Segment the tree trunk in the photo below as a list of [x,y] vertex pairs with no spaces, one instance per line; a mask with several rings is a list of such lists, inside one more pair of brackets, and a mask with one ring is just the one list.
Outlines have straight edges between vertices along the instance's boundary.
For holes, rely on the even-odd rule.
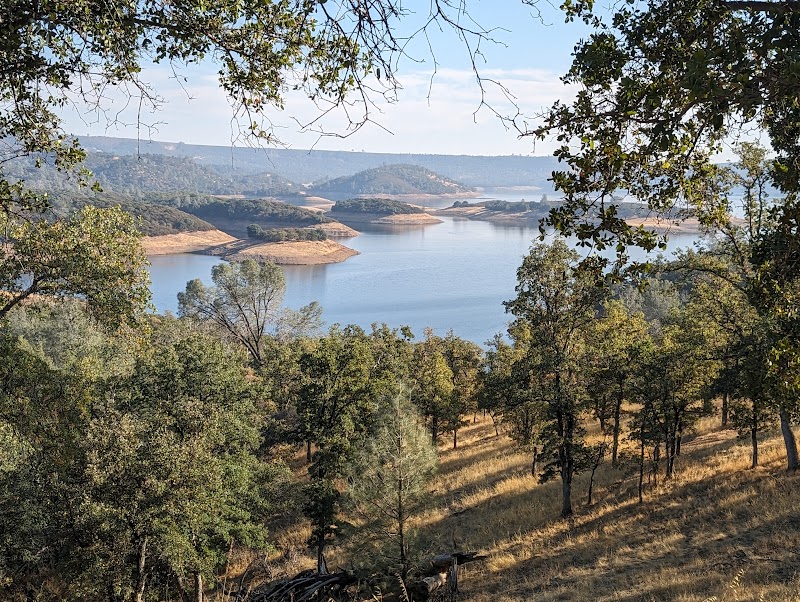
[[309,465],[312,461],[312,444],[311,440],[307,440],[306,445],[306,460]]
[[643,504],[643,490],[644,470],[645,448],[645,442],[644,431],[642,427],[642,433],[640,439],[640,452],[639,471],[638,494],[638,500],[639,504]]
[[722,404],[722,411],[721,424],[722,428],[727,427],[729,419],[729,394],[727,390],[723,391]]
[[562,518],[566,518],[572,515],[573,511],[571,503],[571,486],[572,476],[567,468],[562,468],[561,474],[562,478],[562,507],[561,514]]
[[658,487],[658,473],[660,465],[660,458],[661,454],[660,449],[660,442],[656,441],[653,451],[652,469],[651,473],[652,477],[652,481],[653,487]]
[[671,435],[669,427],[667,427],[664,434],[665,436],[664,440],[665,444],[665,479],[671,478],[672,474],[672,464],[674,457],[674,439]]
[[457,449],[457,435],[458,429],[454,429],[453,434],[453,449]]
[[759,462],[758,455],[758,440],[757,436],[758,430],[757,422],[758,421],[754,420],[751,427],[751,435],[752,457],[751,468],[756,468]]
[[401,570],[401,578],[404,585],[406,584],[409,566],[406,550],[406,545],[404,529],[405,525],[405,511],[403,502],[404,498],[403,485],[402,479],[398,479],[398,506],[397,510],[398,524],[398,534]]
[[780,416],[781,428],[787,455],[787,470],[792,471],[797,470],[799,465],[797,443],[791,425],[789,415],[785,408],[781,408],[779,414]]
[[178,595],[181,602],[189,602],[189,596],[187,592],[185,583],[183,577],[175,573],[176,590],[177,588]]
[[618,464],[618,453],[620,429],[621,407],[623,399],[623,393],[621,387],[615,402],[613,416],[612,439],[612,459],[611,457],[612,466],[616,467]]
[[146,560],[148,537],[143,537],[139,546],[136,579],[136,586],[133,595],[134,602],[143,602],[146,583]]
[[531,476],[535,478],[537,474],[538,470],[538,447],[534,446],[532,455],[531,468]]
[[195,593],[194,602],[203,602],[204,598],[203,583],[202,575],[199,571],[194,573]]
[[562,484],[562,509],[561,514],[563,518],[570,517],[573,513],[571,501],[571,485],[574,472],[574,460],[572,452],[572,443],[574,435],[574,417],[568,412],[559,412],[559,429],[562,433],[562,442],[559,447],[558,451]]
[[588,492],[588,498],[587,505],[592,507],[593,501],[593,485],[596,472],[602,462],[605,452],[605,442],[603,442],[598,449],[598,453],[593,463],[590,478]]
[[438,424],[438,416],[434,414],[431,421],[431,426],[432,442],[435,447],[438,443],[438,437],[439,433]]

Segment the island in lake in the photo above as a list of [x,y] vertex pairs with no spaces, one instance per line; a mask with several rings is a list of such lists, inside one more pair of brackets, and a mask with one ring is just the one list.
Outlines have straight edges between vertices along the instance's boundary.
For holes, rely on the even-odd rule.
[[[47,193],[56,215],[66,215],[86,205],[118,206],[134,216],[144,236],[144,247],[149,256],[189,252],[211,254],[234,260],[246,257],[257,257],[284,264],[322,264],[342,261],[359,253],[339,241],[358,236],[358,228],[380,226],[423,226],[440,223],[439,216],[484,220],[510,225],[534,226],[561,202],[544,198],[537,202],[479,199],[482,190],[459,182],[423,166],[400,161],[364,169],[350,175],[332,177],[325,174],[308,183],[299,183],[254,164],[245,169],[206,163],[202,157],[172,156],[158,154],[118,155],[106,152],[89,152],[87,162],[103,192],[80,190],[53,167],[37,168],[33,162],[20,159],[8,163],[8,175],[24,180],[31,188]],[[696,233],[700,225],[690,220],[654,220],[642,204],[619,201],[618,211],[631,225],[675,233]],[[504,157],[473,158],[467,163],[458,158],[425,159],[457,172],[472,182],[489,182]],[[528,190],[541,190],[540,173],[534,169]],[[342,173],[342,164],[331,165],[331,174]],[[451,202],[452,206],[445,209],[426,209]],[[398,161],[403,155],[386,155]]]

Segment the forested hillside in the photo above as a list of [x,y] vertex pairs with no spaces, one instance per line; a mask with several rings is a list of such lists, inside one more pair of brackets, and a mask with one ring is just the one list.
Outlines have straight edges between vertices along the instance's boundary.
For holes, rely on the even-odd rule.
[[[800,405],[800,1],[653,0],[604,4],[565,1],[557,10],[576,36],[560,92],[504,33],[547,43],[545,5],[522,0],[535,19],[512,33],[483,20],[470,0],[412,4],[393,0],[347,2],[9,0],[0,3],[0,598],[12,602],[718,602],[797,602],[800,598],[800,456],[797,439]],[[240,234],[323,238],[325,216],[261,198],[263,193],[302,194],[301,187],[389,164],[416,165],[468,186],[553,186],[563,201],[551,207],[504,297],[508,326],[487,342],[391,324],[322,326],[319,303],[287,309],[285,271],[264,259],[216,263],[209,280],[186,281],[175,314],[153,315],[142,232],[207,226],[177,211],[189,211]],[[182,87],[227,100],[231,127],[248,143],[271,145],[283,127],[271,117],[278,111],[307,132],[357,138],[388,103],[409,98],[400,81],[410,59],[417,80],[420,66],[452,71],[459,86],[445,92],[465,101],[463,82],[474,82],[475,124],[487,114],[534,143],[555,143],[554,157],[457,157],[209,147],[85,138],[85,150],[67,130],[72,108],[85,122],[115,128],[133,111],[137,133],[156,132],[158,118],[143,120]],[[667,249],[666,234],[629,217],[628,195],[659,220],[692,219],[703,235],[692,248],[642,265],[630,260],[636,251]],[[500,76],[515,79],[550,106],[531,114]],[[349,207],[407,210],[394,202],[367,200]],[[113,196],[83,195],[94,183],[86,164]],[[506,216],[521,207],[500,202],[482,208]],[[513,62],[494,63],[494,43],[514,54]],[[336,246],[320,239],[272,247]],[[500,14],[500,3],[485,3],[481,12]],[[483,293],[452,281],[464,296]],[[458,41],[458,55],[441,41]],[[734,166],[716,162],[730,152]]]
[[388,199],[374,198],[372,199],[352,199],[344,201],[337,201],[331,209],[331,213],[335,216],[340,213],[369,214],[382,216],[406,214],[417,214],[425,212],[419,207],[410,205],[400,201]]
[[182,232],[201,231],[214,229],[213,225],[197,217],[179,209],[162,203],[162,196],[140,198],[110,192],[94,193],[86,191],[77,194],[73,192],[58,191],[49,194],[48,197],[56,217],[65,217],[87,205],[104,208],[118,206],[133,217],[139,231],[146,236],[157,236]]
[[346,177],[358,172],[393,164],[417,165],[467,186],[497,187],[502,186],[535,186],[550,187],[548,181],[559,162],[550,156],[478,156],[456,155],[400,154],[267,148],[259,149],[223,146],[209,146],[157,141],[139,141],[128,139],[85,136],[80,138],[87,149],[112,154],[134,155],[138,152],[190,158],[200,164],[234,168],[253,174],[266,171],[279,174],[294,182],[305,184],[341,177]]
[[[262,196],[291,196],[299,192],[299,187],[284,177],[267,172],[255,173],[250,172],[244,173],[222,166],[203,165],[190,157],[179,157],[151,154],[125,154],[89,153],[85,162],[86,168],[92,172],[94,180],[106,191],[146,197],[153,194],[165,193]],[[6,168],[8,175],[13,178],[23,179],[29,187],[43,191],[64,190],[74,190],[75,181],[67,178],[53,167],[46,164],[37,168],[34,161],[21,159],[10,162]]]
[[431,171],[418,166],[398,164],[384,166],[360,172],[350,176],[338,178],[314,185],[311,189],[311,193],[323,196],[329,193],[355,195],[372,195],[376,194],[399,195],[420,195],[429,194],[438,195],[466,193],[472,190],[456,182],[447,179]]
[[[312,587],[353,601],[412,592],[416,599],[433,599],[452,582],[451,563],[475,563],[459,573],[459,591],[468,600],[585,599],[587,583],[594,599],[680,599],[699,602],[730,591],[741,599],[787,600],[795,592],[793,543],[800,526],[792,509],[800,484],[791,469],[795,445],[787,417],[797,404],[762,344],[790,323],[760,321],[733,263],[714,263],[736,251],[722,240],[703,254],[688,253],[674,264],[660,264],[646,281],[609,285],[598,262],[586,262],[558,240],[533,246],[519,269],[517,291],[508,291],[509,330],[483,348],[464,339],[375,325],[370,333],[351,325],[321,331],[316,303],[294,311],[280,307],[286,281],[279,266],[251,261],[215,266],[212,286],[194,279],[179,296],[180,316],[144,316],[134,332],[112,333],[85,310],[115,302],[103,297],[57,303],[45,297],[15,307],[0,334],[1,492],[4,594],[15,600],[30,591],[41,599],[105,600],[110,590],[123,598],[140,591],[142,600],[228,599],[230,582],[250,592],[245,600],[290,599]],[[434,553],[445,559],[441,574],[430,567]]]

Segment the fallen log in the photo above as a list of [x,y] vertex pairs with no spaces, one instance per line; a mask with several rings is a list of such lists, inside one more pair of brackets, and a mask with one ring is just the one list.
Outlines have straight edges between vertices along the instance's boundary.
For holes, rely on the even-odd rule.
[[460,566],[468,563],[485,559],[487,556],[481,555],[476,552],[455,552],[448,554],[437,554],[430,561],[426,571],[431,574],[412,584],[408,589],[412,600],[416,602],[428,601],[435,593],[443,591],[446,587],[452,595],[458,593],[458,570]]
[[350,599],[343,591],[351,585],[357,582],[357,578],[351,573],[346,571],[327,574],[318,574],[308,569],[291,578],[278,581],[269,585],[265,588],[252,592],[247,599],[247,602],[307,602],[316,596],[319,600],[334,599]]

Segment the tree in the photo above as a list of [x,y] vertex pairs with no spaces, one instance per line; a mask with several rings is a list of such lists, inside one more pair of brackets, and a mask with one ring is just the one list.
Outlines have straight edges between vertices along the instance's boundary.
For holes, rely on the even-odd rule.
[[295,312],[281,308],[285,287],[285,278],[281,268],[271,262],[257,262],[251,258],[241,262],[225,263],[214,266],[211,274],[215,287],[207,287],[198,279],[188,282],[184,292],[178,294],[179,315],[214,323],[245,347],[256,366],[264,363],[263,351],[266,336],[291,337],[315,329],[318,325],[321,310],[315,301]]
[[638,359],[648,339],[647,326],[642,313],[630,314],[620,301],[613,301],[606,304],[601,318],[593,322],[587,335],[586,359],[587,373],[587,388],[603,433],[607,432],[607,421],[611,419],[611,432],[612,436],[611,453],[612,465],[617,466],[621,428],[622,406],[625,400],[629,399],[638,368]]
[[565,4],[567,20],[582,19],[596,30],[577,45],[572,66],[563,81],[582,87],[573,104],[556,103],[544,117],[542,125],[527,132],[542,139],[555,135],[562,144],[555,154],[568,168],[554,174],[555,187],[564,194],[566,204],[551,211],[547,222],[562,232],[602,246],[619,242],[618,251],[624,256],[628,243],[652,248],[661,242],[651,230],[629,227],[617,211],[614,193],[625,191],[668,219],[680,219],[682,210],[700,207],[719,196],[719,167],[711,163],[724,140],[744,134],[754,124],[764,131],[776,156],[769,168],[771,179],[786,193],[800,190],[800,113],[796,101],[799,78],[797,74],[800,11],[794,1],[780,0],[776,2],[717,0],[663,2],[656,0],[616,6],[608,17],[593,14],[594,2],[581,0]]
[[317,448],[310,460],[309,472],[311,481],[308,487],[304,511],[313,523],[310,544],[316,551],[318,573],[326,573],[324,553],[327,543],[338,531],[337,519],[341,498],[336,482],[343,477],[348,462],[372,426],[376,408],[375,390],[371,377],[371,368],[374,364],[369,339],[359,327],[349,326],[342,330],[335,326],[310,349],[302,354],[299,361],[304,376],[298,397],[298,413],[303,440],[307,440],[309,453],[313,443]]
[[450,403],[448,404],[446,429],[453,433],[453,448],[457,448],[457,434],[463,423],[463,415],[470,411],[474,412],[477,408],[477,401],[476,396],[478,383],[477,376],[482,360],[482,351],[478,345],[455,336],[451,330],[442,341],[444,348],[444,355],[452,375],[452,390]]
[[411,394],[412,400],[428,424],[433,444],[437,445],[439,436],[445,424],[451,420],[451,405],[453,390],[453,375],[445,356],[442,339],[433,334],[433,330],[425,329],[425,340],[415,343],[412,363],[414,379],[411,385]]
[[516,317],[509,332],[512,336],[520,330],[529,333],[529,342],[523,362],[530,383],[534,381],[547,408],[547,421],[544,434],[546,453],[553,455],[545,468],[544,480],[559,473],[562,483],[562,517],[572,515],[572,479],[582,466],[581,462],[585,452],[581,436],[580,416],[584,406],[585,397],[579,361],[585,330],[594,319],[596,310],[609,292],[601,275],[602,260],[589,257],[579,264],[577,253],[569,248],[563,240],[557,238],[552,245],[534,244],[517,272],[516,298],[505,302],[506,310]]
[[140,242],[141,236],[134,226],[133,219],[117,207],[105,209],[86,207],[66,219],[51,221],[13,220],[0,213],[0,224],[5,234],[0,240],[0,288],[5,294],[0,295],[0,320],[17,305],[35,295],[82,298],[97,317],[111,326],[131,325],[139,319],[150,299],[149,282],[146,257]]
[[93,554],[121,578],[130,574],[128,586],[134,584],[140,601],[150,580],[175,578],[179,584],[192,581],[195,601],[202,601],[206,582],[225,564],[226,555],[233,541],[264,550],[266,543],[264,522],[269,505],[267,493],[279,477],[280,469],[258,459],[260,421],[242,352],[226,350],[220,342],[193,332],[189,337],[154,345],[140,357],[131,375],[113,386],[113,403],[99,404],[85,440],[87,490],[80,502],[77,526],[102,539],[117,542],[116,549],[98,549]]
[[[723,374],[727,377],[721,384],[727,389],[734,386],[751,401],[750,411],[743,413],[741,402],[737,408],[737,427],[742,429],[742,418],[747,422],[753,445],[753,458],[757,461],[757,428],[764,420],[767,399],[780,418],[789,470],[796,470],[800,465],[796,443],[791,424],[798,414],[797,395],[783,385],[791,381],[787,373],[800,340],[800,332],[793,317],[799,277],[793,249],[797,248],[797,202],[794,193],[783,199],[770,199],[766,189],[771,177],[765,150],[754,143],[742,143],[736,148],[740,159],[733,168],[719,173],[720,197],[702,207],[698,214],[705,228],[715,235],[713,244],[699,254],[686,253],[684,268],[695,273],[695,280],[705,281],[716,290],[708,295],[716,300],[720,289],[729,293],[718,307],[712,302],[710,315],[721,317],[716,321],[725,331],[733,356],[728,358]],[[729,218],[732,202],[729,188],[737,183],[743,190],[741,209],[745,220],[740,225]],[[731,360],[738,369],[740,374],[732,374]],[[753,374],[762,374],[765,378],[754,380]],[[747,365],[750,375],[741,373]]]
[[436,449],[422,424],[418,413],[407,397],[401,393],[390,401],[382,403],[377,413],[375,429],[355,456],[348,470],[349,493],[359,516],[364,520],[364,528],[369,534],[369,540],[377,544],[378,553],[399,569],[398,573],[405,583],[412,562],[410,522],[418,511],[426,493],[426,486],[437,465]]
[[[66,361],[36,356],[30,346],[3,331],[0,346],[0,432],[9,438],[0,455],[0,505],[6,520],[0,528],[1,563],[4,573],[4,592],[35,597],[142,602],[154,588],[178,586],[201,601],[204,585],[224,564],[232,542],[262,550],[266,544],[264,522],[269,509],[273,485],[281,481],[281,468],[258,458],[260,421],[243,353],[224,348],[222,344],[173,320],[172,333],[159,332],[139,352],[120,344],[113,371],[105,371],[103,352],[93,343]],[[61,336],[97,334],[77,320]],[[55,585],[59,590],[48,597],[47,588]],[[54,320],[64,314],[53,311]]]

